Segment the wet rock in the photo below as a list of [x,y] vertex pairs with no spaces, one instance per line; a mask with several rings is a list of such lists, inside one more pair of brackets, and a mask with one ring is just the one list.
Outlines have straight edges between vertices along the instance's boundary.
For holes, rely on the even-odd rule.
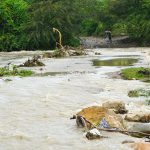
[[[130,122],[126,124],[127,128],[127,130],[132,131],[142,132],[145,133],[150,134],[150,123],[142,123],[134,122]],[[142,137],[142,135],[137,133],[135,134],[133,134],[133,136],[140,137]]]
[[148,112],[143,113],[145,112],[141,112],[137,113],[128,114],[125,116],[125,120],[132,122],[139,122],[146,123],[150,122],[150,113]]
[[148,68],[144,68],[143,70],[138,71],[139,74],[146,75],[150,75],[150,70]]
[[131,148],[133,148],[135,150],[150,150],[150,143],[142,142],[138,142],[131,144]]
[[83,117],[79,116],[76,117],[76,122],[77,126],[83,128],[83,127],[87,127],[87,125]]
[[[89,107],[84,109],[78,113],[77,112],[77,116],[82,116],[92,123],[93,124],[98,127],[103,119],[105,118],[106,122],[107,121],[111,128],[125,129],[124,128],[124,123],[122,117],[120,115],[116,114],[111,110],[109,110],[103,107],[97,106],[91,106],[93,107]],[[88,123],[88,122],[84,122],[86,123],[86,127],[91,128],[91,124]]]
[[101,135],[100,131],[95,128],[93,129],[88,131],[86,134],[87,139],[92,140],[96,139],[100,139],[103,138],[102,133]]
[[125,107],[125,103],[121,101],[108,101],[104,103],[103,102],[102,106],[108,109],[110,109],[114,110],[115,113],[120,114],[124,114],[128,112]]

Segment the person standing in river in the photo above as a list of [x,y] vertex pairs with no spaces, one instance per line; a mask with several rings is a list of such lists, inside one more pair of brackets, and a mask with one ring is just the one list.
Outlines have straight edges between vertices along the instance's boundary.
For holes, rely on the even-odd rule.
[[107,30],[105,32],[105,39],[106,43],[110,48],[110,44],[112,43],[112,36],[111,31]]

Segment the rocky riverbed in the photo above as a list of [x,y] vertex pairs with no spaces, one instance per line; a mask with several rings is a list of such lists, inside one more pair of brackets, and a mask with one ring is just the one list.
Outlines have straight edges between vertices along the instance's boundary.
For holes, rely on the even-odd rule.
[[[85,51],[89,54],[85,56],[58,58],[45,58],[41,61],[46,65],[42,67],[28,67],[39,75],[24,78],[16,77],[6,77],[0,78],[0,141],[1,139],[0,150],[55,150],[69,150],[73,149],[84,150],[128,150],[132,149],[129,144],[122,144],[122,142],[126,140],[137,141],[141,141],[141,139],[118,133],[113,133],[103,132],[104,135],[108,137],[101,140],[88,141],[85,136],[85,132],[81,129],[77,128],[75,122],[69,119],[72,115],[89,106],[98,106],[107,101],[112,101],[121,100],[126,104],[126,108],[132,112],[139,112],[145,110],[149,111],[149,106],[146,106],[145,98],[143,97],[136,98],[127,96],[130,90],[141,88],[149,88],[150,84],[136,80],[132,80],[130,81],[119,78],[111,78],[111,74],[129,66],[123,65],[109,65],[94,66],[93,60],[112,60],[118,58],[129,58],[138,59],[138,61],[131,65],[138,66],[148,67],[150,62],[150,48],[129,48],[109,49],[105,48],[106,49],[88,49]],[[44,53],[40,51],[38,52],[22,52],[0,53],[0,65],[3,66],[10,62],[13,64],[19,65],[29,58],[36,54],[40,54]],[[4,81],[8,78],[12,80],[8,82]]]

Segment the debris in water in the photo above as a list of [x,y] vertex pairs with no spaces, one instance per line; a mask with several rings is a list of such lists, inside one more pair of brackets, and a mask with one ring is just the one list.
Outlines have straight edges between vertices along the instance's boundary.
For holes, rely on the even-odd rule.
[[35,56],[31,59],[29,59],[24,63],[18,66],[21,67],[32,67],[45,66],[45,64],[43,62],[39,61],[40,56]]
[[100,123],[99,127],[102,128],[111,128],[109,124],[106,120],[104,117]]

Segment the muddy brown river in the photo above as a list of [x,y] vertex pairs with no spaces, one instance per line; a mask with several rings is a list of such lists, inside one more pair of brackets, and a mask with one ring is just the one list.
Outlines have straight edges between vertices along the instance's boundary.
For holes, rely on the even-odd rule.
[[[40,71],[40,67],[30,68],[38,74],[37,76],[20,78],[21,77],[8,77],[0,78],[0,150],[130,150],[129,146],[120,143],[125,140],[137,140],[139,139],[117,133],[110,133],[104,132],[102,133],[110,138],[100,140],[88,141],[85,137],[85,133],[82,129],[78,129],[74,121],[68,119],[79,110],[88,106],[94,105],[98,105],[108,100],[123,100],[125,103],[134,102],[141,105],[145,102],[143,98],[129,98],[127,94],[129,90],[138,88],[149,87],[149,83],[146,83],[135,80],[129,81],[121,79],[112,79],[107,73],[119,71],[120,69],[128,67],[128,65],[110,65],[114,63],[113,59],[129,58],[130,64],[132,59],[139,61],[133,61],[133,66],[148,66],[150,61],[149,57],[150,49],[148,48],[132,48],[128,49],[101,49],[87,50],[88,54],[87,56],[63,58],[61,59],[44,59],[45,66],[42,72]],[[41,54],[43,52],[15,52],[11,53],[0,53],[0,66],[3,66],[10,62],[14,64],[18,64],[22,63],[27,59],[37,53]],[[93,60],[101,60],[103,63],[98,66],[93,66]],[[3,80],[7,78],[13,79],[9,83]],[[96,56],[94,52],[99,52],[103,55]],[[106,61],[109,65],[101,65]]]

